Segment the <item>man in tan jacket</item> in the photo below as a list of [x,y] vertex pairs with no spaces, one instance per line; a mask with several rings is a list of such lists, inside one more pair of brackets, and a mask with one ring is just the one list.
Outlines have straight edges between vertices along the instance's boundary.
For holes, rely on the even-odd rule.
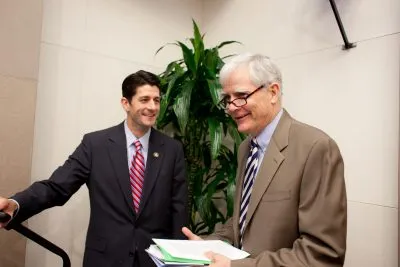
[[[282,79],[280,69],[267,57],[256,54],[243,54],[235,57],[222,68],[219,79],[223,88],[222,102],[227,111],[237,123],[238,130],[250,136],[241,144],[238,155],[237,184],[234,213],[232,218],[225,224],[219,227],[208,239],[219,239],[224,240],[250,253],[250,258],[232,261],[221,255],[214,253],[208,255],[212,261],[211,267],[281,267],[330,267],[343,266],[346,246],[347,205],[344,175],[344,164],[338,147],[334,140],[320,130],[293,119],[286,110],[282,108],[281,99]],[[186,228],[182,228],[184,233],[191,240],[201,239]]]

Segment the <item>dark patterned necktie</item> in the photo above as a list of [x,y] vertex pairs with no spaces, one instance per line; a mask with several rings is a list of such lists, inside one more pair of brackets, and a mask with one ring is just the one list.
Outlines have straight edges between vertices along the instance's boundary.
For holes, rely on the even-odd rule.
[[245,172],[244,177],[243,189],[241,199],[239,223],[240,233],[240,242],[239,247],[242,248],[243,234],[246,227],[246,216],[250,200],[252,189],[254,182],[258,166],[259,150],[256,139],[254,137],[251,141],[251,147],[249,155],[246,164]]

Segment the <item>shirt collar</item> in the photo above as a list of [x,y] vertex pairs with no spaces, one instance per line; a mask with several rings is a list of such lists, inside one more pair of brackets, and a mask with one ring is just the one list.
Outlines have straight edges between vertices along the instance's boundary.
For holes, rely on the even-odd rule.
[[142,145],[143,151],[148,151],[149,141],[150,134],[151,132],[151,127],[142,137],[138,138],[131,132],[127,124],[127,122],[125,119],[124,124],[124,130],[125,132],[127,149],[137,140],[139,140]]
[[283,113],[283,109],[281,109],[275,117],[263,130],[259,135],[255,137],[257,141],[258,145],[263,152],[265,151],[269,143]]

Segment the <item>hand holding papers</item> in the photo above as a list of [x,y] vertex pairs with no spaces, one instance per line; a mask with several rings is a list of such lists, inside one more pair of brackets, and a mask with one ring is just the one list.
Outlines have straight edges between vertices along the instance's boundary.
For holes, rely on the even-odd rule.
[[153,239],[156,245],[152,245],[149,249],[146,250],[157,266],[170,265],[206,265],[212,263],[205,255],[206,252],[211,251],[223,255],[232,260],[246,258],[250,254],[236,248],[223,241],[217,240],[203,240],[199,241],[183,240]]

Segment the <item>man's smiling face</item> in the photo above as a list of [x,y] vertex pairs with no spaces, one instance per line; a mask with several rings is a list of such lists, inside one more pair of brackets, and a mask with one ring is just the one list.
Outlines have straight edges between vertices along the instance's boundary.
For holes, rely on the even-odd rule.
[[148,131],[150,127],[154,126],[158,115],[160,110],[160,91],[158,87],[149,85],[145,85],[137,87],[135,95],[132,97],[130,102],[124,97],[121,102],[124,108],[127,113],[127,122],[129,127],[134,133],[138,138]]
[[[274,105],[276,102],[276,96],[271,89],[271,86],[279,86],[275,83],[259,90],[246,99],[247,103],[243,106],[237,107],[233,104],[229,104],[227,107],[227,112],[235,121],[237,123],[238,131],[255,136],[259,134],[273,119],[275,115]],[[257,89],[259,87],[251,82],[247,66],[242,66],[231,73],[223,87],[222,97],[229,101],[233,100],[240,97],[245,97]]]

